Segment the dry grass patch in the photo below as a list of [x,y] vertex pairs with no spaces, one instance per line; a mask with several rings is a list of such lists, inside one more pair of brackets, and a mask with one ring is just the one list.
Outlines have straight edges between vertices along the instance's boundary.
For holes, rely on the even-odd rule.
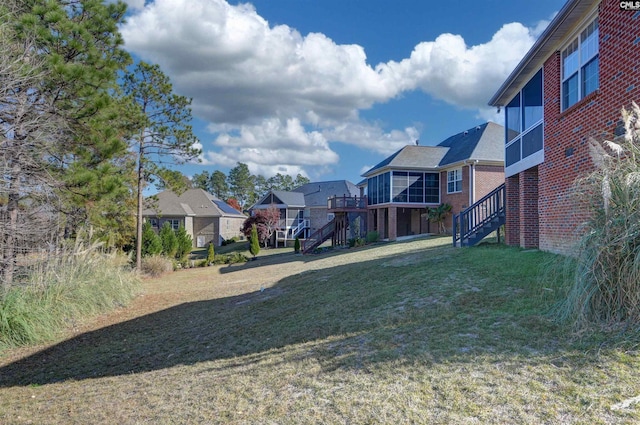
[[550,320],[547,312],[563,291],[559,282],[539,282],[537,274],[553,256],[491,246],[468,249],[451,249],[448,238],[411,241],[310,256],[277,255],[244,264],[188,270],[145,282],[145,296],[137,299],[132,308],[104,318],[96,327],[0,368],[0,423],[229,424],[409,423],[440,424],[512,423],[539,424],[576,423],[625,424],[640,421],[640,409],[630,399],[640,394],[640,364],[633,337],[628,334],[596,334],[580,337]]

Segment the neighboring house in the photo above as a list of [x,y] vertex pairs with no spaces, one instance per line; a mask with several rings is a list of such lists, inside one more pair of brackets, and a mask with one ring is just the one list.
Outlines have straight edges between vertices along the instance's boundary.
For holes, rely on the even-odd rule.
[[592,137],[602,140],[622,134],[620,109],[629,106],[632,100],[640,101],[640,11],[624,10],[624,2],[585,0],[569,0],[488,103],[505,110],[506,130],[505,134],[506,220],[506,242],[511,245],[569,254],[578,235],[576,229],[586,217],[572,198],[572,187],[576,178],[593,169],[594,165],[589,155],[588,140]]
[[253,213],[255,210],[264,209],[274,206],[279,209],[281,218],[277,236],[278,241],[285,243],[297,236],[303,239],[308,237],[333,220],[334,214],[328,210],[328,199],[336,197],[349,197],[356,196],[359,191],[354,184],[345,180],[323,182],[312,182],[293,189],[292,191],[270,191],[264,196],[249,210]]
[[144,219],[151,224],[153,229],[157,231],[168,221],[176,231],[182,225],[193,240],[194,247],[207,247],[212,241],[215,246],[220,246],[223,240],[242,236],[241,228],[246,216],[202,189],[189,189],[179,196],[168,190],[161,192],[154,196],[155,200],[147,199],[147,207],[143,212]]
[[436,146],[407,145],[362,175],[367,180],[358,186],[366,187],[369,214],[368,221],[368,228],[379,232],[381,238],[393,240],[401,236],[437,232],[437,225],[429,223],[426,215],[427,209],[444,203],[452,205],[452,214],[448,216],[445,225],[448,231],[452,229],[452,216],[471,205],[504,182],[504,128],[496,123],[489,122],[449,137]]

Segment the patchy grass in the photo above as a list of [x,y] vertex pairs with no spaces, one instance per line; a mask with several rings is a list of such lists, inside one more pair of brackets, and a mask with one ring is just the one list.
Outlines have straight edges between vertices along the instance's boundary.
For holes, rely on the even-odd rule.
[[298,424],[313,423],[507,423],[549,424],[564,423],[623,424],[640,422],[640,409],[634,398],[640,394],[640,365],[636,333],[576,335],[547,314],[566,290],[562,283],[537,278],[554,257],[537,251],[524,251],[493,244],[469,249],[451,249],[449,238],[433,238],[370,246],[352,250],[336,250],[322,255],[300,256],[289,252],[242,264],[189,270],[145,282],[146,293],[131,307],[56,345],[29,352],[7,352],[0,373],[0,423],[110,423],[119,424],[152,423]]

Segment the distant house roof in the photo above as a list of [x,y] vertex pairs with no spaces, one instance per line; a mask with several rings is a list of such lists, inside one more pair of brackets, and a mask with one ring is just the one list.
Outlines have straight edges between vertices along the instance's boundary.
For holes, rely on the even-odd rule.
[[561,43],[574,31],[575,27],[586,13],[600,3],[600,0],[568,0],[524,57],[489,101],[490,106],[504,106],[515,96],[520,89],[553,53],[559,50]]
[[326,207],[328,198],[336,196],[342,196],[351,197],[359,195],[359,190],[356,185],[346,180],[335,180],[337,181],[317,182],[312,182],[293,189],[293,192],[298,192],[304,194],[305,207],[321,206]]
[[265,208],[272,204],[277,205],[283,205],[289,207],[295,207],[304,208],[305,205],[304,194],[295,192],[274,190],[270,190],[267,194],[262,197],[251,209],[261,208]]
[[295,208],[315,207],[322,206],[326,207],[328,198],[334,196],[345,196],[350,197],[359,195],[359,189],[351,182],[344,180],[336,180],[338,181],[316,182],[309,183],[295,188],[291,191],[281,191],[271,190],[256,203],[251,209],[257,209],[266,208],[272,204]]
[[143,216],[185,216],[208,217],[245,217],[244,215],[213,195],[201,189],[189,189],[178,196],[172,191],[166,190],[155,195],[157,201],[143,211]]
[[468,160],[475,160],[491,162],[504,162],[504,127],[491,121],[447,138],[436,146],[426,146],[408,145],[393,154],[363,174],[364,177],[368,177],[388,169],[429,169],[438,170]]

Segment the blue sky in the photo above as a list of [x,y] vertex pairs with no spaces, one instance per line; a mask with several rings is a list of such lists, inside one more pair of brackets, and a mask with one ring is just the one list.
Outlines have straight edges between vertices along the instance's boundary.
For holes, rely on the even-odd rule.
[[228,172],[237,162],[247,163],[252,173],[269,177],[277,173],[295,175],[301,172],[313,181],[345,179],[358,183],[361,173],[405,145],[420,139],[420,145],[434,145],[451,135],[490,120],[502,124],[502,117],[485,104],[562,6],[565,0],[512,1],[492,0],[423,1],[413,0],[256,0],[250,3],[219,0],[146,0],[129,0],[130,16],[121,29],[127,49],[137,57],[159,64],[172,80],[175,92],[193,98],[194,127],[203,149],[202,163],[176,167],[189,176],[204,170]]

